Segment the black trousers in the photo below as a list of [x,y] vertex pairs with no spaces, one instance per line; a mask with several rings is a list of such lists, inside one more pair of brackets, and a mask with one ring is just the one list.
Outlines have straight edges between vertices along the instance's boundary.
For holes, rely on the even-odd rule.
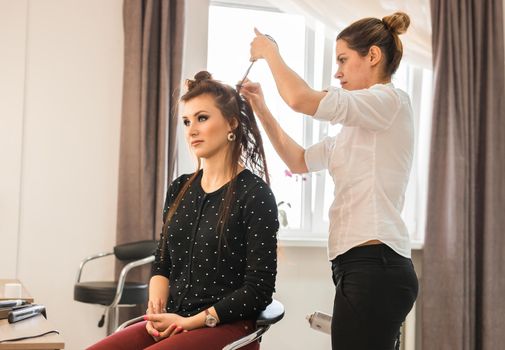
[[339,256],[332,261],[333,280],[335,285],[335,295],[332,324],[332,350],[393,350],[399,335],[400,328],[416,299],[418,292],[418,280],[411,260],[400,255],[384,244],[373,245],[356,247]]

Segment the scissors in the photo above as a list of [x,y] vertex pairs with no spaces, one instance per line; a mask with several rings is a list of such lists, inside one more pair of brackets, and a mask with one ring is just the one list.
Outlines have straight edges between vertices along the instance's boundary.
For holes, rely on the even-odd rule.
[[[239,84],[236,85],[236,90],[239,92],[248,75],[253,65],[256,61],[257,60],[253,60],[247,69],[244,75]],[[264,34],[267,38],[277,45],[276,41],[273,38],[273,37],[267,34]]]

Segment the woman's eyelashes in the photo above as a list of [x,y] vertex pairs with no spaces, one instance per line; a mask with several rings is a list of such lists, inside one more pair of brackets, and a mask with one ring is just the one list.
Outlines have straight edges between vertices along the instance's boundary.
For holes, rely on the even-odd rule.
[[[209,116],[202,114],[201,114],[197,116],[198,123],[199,122],[203,122],[209,119]],[[191,121],[187,118],[184,118],[183,120],[183,124],[186,126],[190,126],[191,125]]]
[[198,120],[199,122],[203,122],[209,119],[209,116],[202,114],[198,116]]

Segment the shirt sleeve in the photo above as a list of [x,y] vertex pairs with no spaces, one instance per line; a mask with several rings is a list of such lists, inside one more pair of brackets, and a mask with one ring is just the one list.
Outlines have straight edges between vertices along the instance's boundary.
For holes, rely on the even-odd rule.
[[323,170],[329,168],[329,164],[330,154],[335,144],[336,136],[331,137],[326,137],[321,141],[309,147],[305,151],[304,156],[305,162],[309,171],[311,172]]
[[[165,232],[161,231],[159,242],[158,240],[158,246],[155,252],[155,259],[152,265],[151,276],[161,275],[167,278],[170,278],[171,263],[168,246],[167,238]],[[176,198],[182,183],[184,182],[183,176],[182,176],[172,182],[168,188],[165,200],[163,212],[163,224],[165,224],[168,212],[171,206]]]
[[328,121],[334,124],[338,123],[347,126],[360,127],[376,131],[388,129],[391,125],[400,110],[401,102],[399,95],[393,87],[383,84],[378,84],[366,89],[349,91],[341,88],[330,87],[327,93],[320,103],[313,118],[324,121]]
[[251,191],[244,207],[244,217],[246,248],[246,267],[242,286],[216,303],[214,307],[221,322],[226,323],[244,319],[255,319],[260,312],[266,308],[272,301],[272,295],[275,290],[275,284],[277,264],[277,232],[279,227],[275,197],[266,184],[257,184],[255,191]]

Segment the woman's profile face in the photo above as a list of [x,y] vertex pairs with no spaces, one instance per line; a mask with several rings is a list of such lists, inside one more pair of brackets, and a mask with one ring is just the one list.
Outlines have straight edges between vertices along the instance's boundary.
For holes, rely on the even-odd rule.
[[347,42],[342,39],[338,39],[336,45],[336,61],[338,69],[334,77],[339,80],[341,84],[341,87],[347,90],[355,90],[369,88],[372,84],[372,67],[370,63],[369,55],[364,57],[360,56],[358,52],[348,47]]
[[209,94],[202,94],[183,103],[182,117],[185,133],[186,140],[189,146],[196,156],[200,158],[208,159],[221,152],[226,151],[230,143],[227,138],[228,133],[232,130],[230,124],[222,114],[215,104],[214,97]]

